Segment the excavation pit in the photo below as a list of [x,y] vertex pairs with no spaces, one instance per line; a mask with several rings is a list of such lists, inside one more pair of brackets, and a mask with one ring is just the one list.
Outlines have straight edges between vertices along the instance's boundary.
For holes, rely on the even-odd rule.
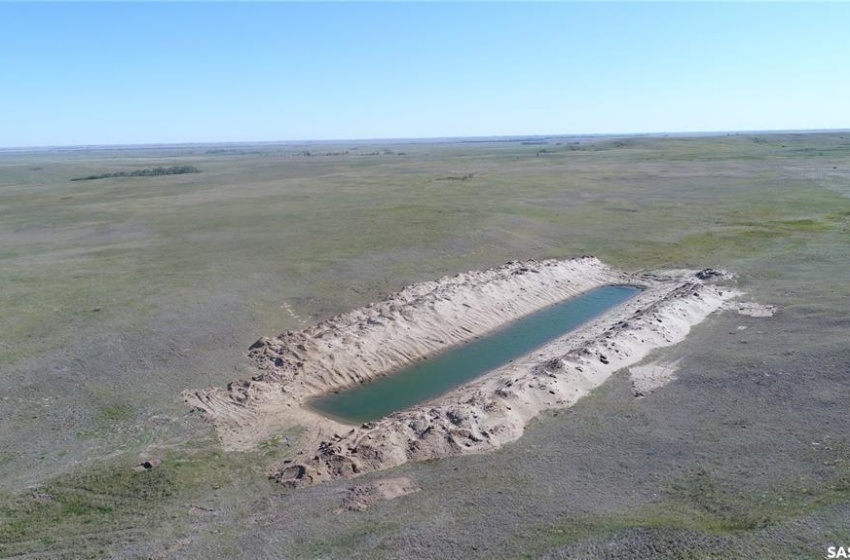
[[630,299],[640,292],[640,288],[626,285],[610,285],[597,288],[516,320],[501,328],[467,343],[456,346],[377,380],[345,390],[332,392],[310,399],[308,406],[324,415],[344,423],[355,425],[379,419],[393,413],[433,399],[525,355],[586,323]]

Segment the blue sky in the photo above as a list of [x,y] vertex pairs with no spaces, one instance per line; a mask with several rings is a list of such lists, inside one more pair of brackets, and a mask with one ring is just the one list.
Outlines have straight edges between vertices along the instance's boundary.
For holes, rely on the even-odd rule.
[[436,3],[118,3],[0,4],[0,146],[240,141],[789,129],[850,128],[850,4],[740,3]]

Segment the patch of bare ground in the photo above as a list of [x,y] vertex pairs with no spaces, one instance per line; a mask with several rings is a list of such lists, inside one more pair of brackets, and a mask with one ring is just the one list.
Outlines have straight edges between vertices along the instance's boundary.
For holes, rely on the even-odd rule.
[[395,499],[421,490],[414,481],[407,477],[381,479],[371,484],[352,486],[348,491],[343,500],[342,505],[337,511],[363,511],[381,501]]

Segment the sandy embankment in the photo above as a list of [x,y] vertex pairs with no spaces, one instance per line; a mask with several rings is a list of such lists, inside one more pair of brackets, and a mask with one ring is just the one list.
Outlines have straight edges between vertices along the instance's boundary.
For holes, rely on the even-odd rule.
[[[633,275],[611,269],[592,256],[563,261],[513,262],[490,270],[460,274],[410,286],[384,300],[296,332],[287,332],[275,338],[262,338],[250,348],[249,355],[261,372],[250,381],[235,381],[226,387],[184,392],[185,402],[203,410],[215,421],[224,445],[231,449],[249,449],[288,426],[301,425],[308,429],[297,461],[274,465],[270,476],[288,485],[296,486],[393,467],[409,461],[488,451],[521,437],[525,424],[542,410],[570,406],[620,368],[638,363],[651,349],[676,344],[698,323],[739,292],[713,284],[713,276],[686,270]],[[490,332],[510,321],[599,286],[611,284],[630,284],[645,288],[638,296],[573,332],[438,399],[355,428],[318,415],[304,405],[309,398],[362,383],[394,371],[428,355]]]

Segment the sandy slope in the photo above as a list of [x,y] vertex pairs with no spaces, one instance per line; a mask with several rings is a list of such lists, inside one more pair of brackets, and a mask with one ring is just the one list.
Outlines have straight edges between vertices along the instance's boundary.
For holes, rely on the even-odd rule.
[[[570,406],[620,368],[638,363],[651,349],[676,344],[698,322],[740,293],[713,284],[716,275],[679,270],[634,276],[611,269],[592,256],[578,259],[516,262],[485,271],[470,272],[410,286],[384,300],[299,331],[257,341],[248,353],[261,372],[250,381],[235,381],[226,388],[184,392],[186,402],[206,412],[215,421],[224,444],[231,449],[248,449],[288,425],[299,424],[309,429],[297,461],[274,465],[270,476],[288,485],[295,486],[387,468],[411,461],[492,450],[521,436],[526,423],[544,409]],[[348,387],[392,372],[417,359],[494,330],[504,323],[599,286],[626,283],[646,288],[638,296],[571,333],[506,366],[433,401],[354,428],[319,415],[304,406],[306,400],[327,391]]]

